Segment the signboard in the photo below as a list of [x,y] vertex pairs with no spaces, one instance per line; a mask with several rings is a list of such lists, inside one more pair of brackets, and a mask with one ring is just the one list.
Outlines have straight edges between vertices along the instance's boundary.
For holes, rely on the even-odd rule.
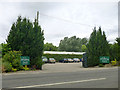
[[109,63],[109,56],[100,56],[100,63]]
[[21,65],[30,65],[30,57],[28,56],[21,56]]

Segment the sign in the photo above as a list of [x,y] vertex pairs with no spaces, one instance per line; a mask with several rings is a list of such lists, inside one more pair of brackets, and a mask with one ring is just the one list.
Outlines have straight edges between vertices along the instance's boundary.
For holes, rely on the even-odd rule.
[[109,56],[100,56],[100,63],[109,63]]
[[21,56],[21,65],[30,65],[30,57],[28,56]]

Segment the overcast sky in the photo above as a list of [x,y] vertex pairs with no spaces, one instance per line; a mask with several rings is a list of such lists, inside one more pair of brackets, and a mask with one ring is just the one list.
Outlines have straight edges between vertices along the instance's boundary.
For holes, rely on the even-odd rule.
[[85,38],[83,37],[89,38],[90,35],[93,30],[94,26],[98,27],[101,26],[102,30],[105,31],[107,38],[107,40],[111,43],[115,42],[116,37],[118,37],[118,3],[116,2],[88,2],[64,2],[3,2],[5,3],[0,3],[0,43],[1,43],[5,42],[5,38],[6,39],[9,32],[12,24],[15,22],[16,22],[17,17],[20,15],[23,17],[28,17],[32,22],[36,16],[36,12],[39,11],[40,15],[39,16],[39,23],[41,26],[43,30],[44,28],[45,43],[47,42],[52,43],[57,46],[59,45],[60,40],[67,36],[68,37],[74,36],[74,35],[80,38]]

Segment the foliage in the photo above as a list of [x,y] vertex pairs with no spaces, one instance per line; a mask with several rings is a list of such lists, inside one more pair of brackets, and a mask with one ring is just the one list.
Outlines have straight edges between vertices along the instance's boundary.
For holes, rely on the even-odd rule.
[[12,64],[8,62],[4,62],[2,63],[3,65],[4,71],[7,72],[11,71],[12,69]]
[[[2,56],[2,45],[0,43],[0,59]],[[1,58],[0,61],[1,63]]]
[[[14,22],[9,33],[7,40],[6,40],[9,45],[10,46],[12,50],[21,51],[23,56],[30,56],[31,65],[37,65],[37,62],[39,62],[39,60],[42,60],[37,58],[39,57],[40,59],[41,57],[43,53],[44,40],[44,36],[42,35],[44,35],[43,31],[40,26],[38,22],[38,14],[40,13],[37,13],[37,19],[35,19],[34,23],[30,22],[30,20],[26,18],[23,18],[22,20],[21,16],[19,16],[15,24]],[[41,65],[40,63],[39,65]]]
[[78,38],[75,36],[73,36],[69,38],[67,37],[65,37],[64,40],[61,40],[59,45],[58,50],[62,51],[66,51],[71,52],[69,51],[73,52],[71,51],[76,52],[83,51],[81,49],[82,45],[86,45],[87,41],[87,38],[82,38],[84,39]]
[[118,63],[116,59],[114,60],[111,61],[111,62],[113,66],[116,65],[118,64],[116,63]]
[[12,67],[12,71],[15,72],[18,70],[14,68],[13,69]]
[[119,54],[118,53],[118,49],[119,47],[117,43],[113,43],[115,44],[109,44],[109,49],[110,61],[115,60],[113,59],[117,59],[118,61]]
[[29,69],[27,66],[28,65],[25,65],[25,67],[22,68],[26,71],[30,70]]
[[78,55],[70,54],[43,54],[43,56],[46,56],[48,58],[55,58],[56,61],[58,61],[65,58],[82,58],[82,55]]
[[118,59],[117,59],[120,63],[120,38],[116,38],[117,43],[118,47],[117,51],[118,55]]
[[104,65],[103,64],[99,64],[99,67],[104,67]]
[[88,49],[87,48],[86,45],[82,45],[81,49],[83,53],[84,52]]
[[2,50],[2,56],[4,56],[7,52],[11,50],[11,49],[8,44],[1,43],[3,44],[1,44]]
[[58,48],[51,43],[48,43],[44,44],[44,51],[57,51]]
[[109,54],[109,48],[108,43],[106,39],[106,36],[104,30],[103,33],[100,26],[97,32],[96,30],[96,26],[91,34],[89,41],[87,45],[87,58],[88,58],[87,62],[88,66],[95,66],[99,64],[99,57],[102,56],[108,56]]
[[11,63],[12,67],[18,69],[16,70],[20,70],[21,66],[20,61],[21,52],[19,51],[8,51],[8,53],[6,53],[3,57],[3,62]]

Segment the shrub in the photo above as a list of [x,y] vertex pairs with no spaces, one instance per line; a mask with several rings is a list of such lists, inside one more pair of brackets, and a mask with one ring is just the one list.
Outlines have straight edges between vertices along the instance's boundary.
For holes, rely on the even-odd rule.
[[8,62],[4,62],[3,65],[4,71],[7,72],[11,71],[12,69],[12,64]]
[[8,53],[6,53],[3,57],[3,62],[7,62],[11,63],[12,67],[17,69],[18,70],[22,69],[21,68],[20,60],[21,52],[19,51],[8,51]]
[[26,71],[27,71],[30,69],[25,65],[26,66],[22,68]]
[[99,67],[104,67],[104,65],[103,64],[99,64]]
[[12,71],[15,72],[18,70],[13,68],[12,67]]

